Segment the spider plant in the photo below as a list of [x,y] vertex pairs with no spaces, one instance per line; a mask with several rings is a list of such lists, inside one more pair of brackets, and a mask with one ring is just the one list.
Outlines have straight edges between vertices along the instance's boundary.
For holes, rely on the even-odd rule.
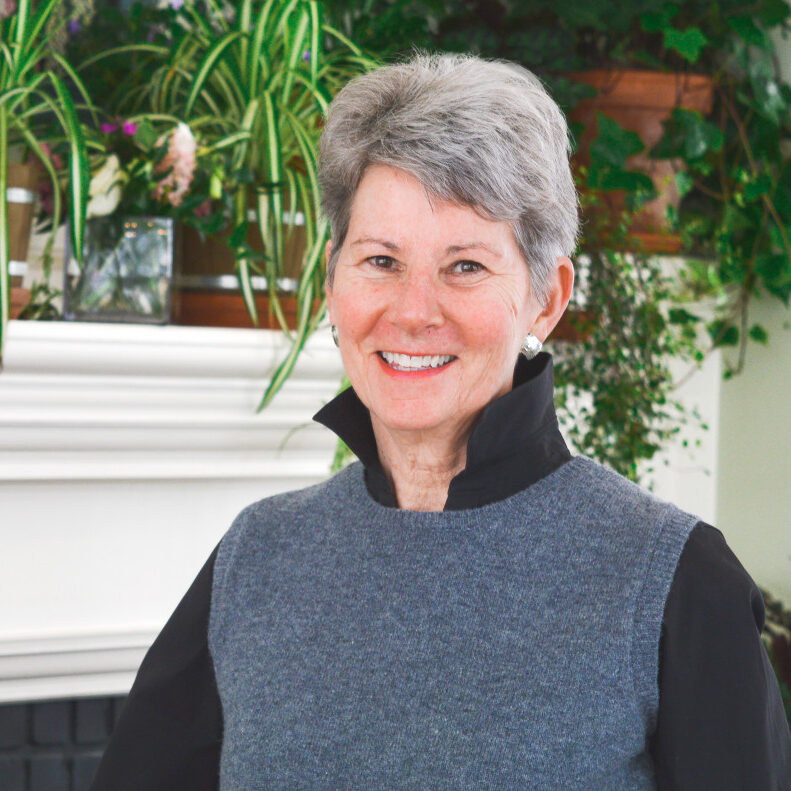
[[[292,342],[290,351],[274,373],[258,410],[267,404],[289,376],[304,344],[323,316],[323,255],[329,224],[320,217],[317,172],[317,154],[320,132],[331,97],[348,79],[378,64],[341,33],[324,22],[318,0],[243,0],[235,10],[221,6],[217,0],[206,0],[204,5],[185,3],[180,9],[182,34],[168,47],[145,45],[154,62],[160,59],[147,86],[133,100],[131,109],[180,116],[207,141],[222,142],[226,165],[222,178],[224,191],[231,195],[230,241],[244,302],[255,325],[259,323],[251,277],[265,276],[271,309]],[[288,328],[278,292],[278,283],[284,276],[284,250],[297,225],[304,226],[306,240],[305,253],[297,287],[297,326],[294,333]],[[255,252],[246,242],[248,219],[255,216],[264,252]]]
[[78,259],[82,256],[84,222],[88,184],[88,172],[85,142],[68,82],[74,85],[88,106],[90,102],[80,80],[66,60],[50,47],[50,40],[55,30],[49,23],[60,0],[46,0],[34,7],[32,0],[19,0],[18,11],[0,20],[0,365],[9,315],[10,289],[8,272],[9,254],[9,236],[6,194],[8,173],[8,151],[10,145],[19,146],[38,160],[52,183],[54,199],[53,214],[53,234],[61,220],[61,188],[55,167],[43,144],[65,142],[69,150],[69,178],[67,192],[72,243]]

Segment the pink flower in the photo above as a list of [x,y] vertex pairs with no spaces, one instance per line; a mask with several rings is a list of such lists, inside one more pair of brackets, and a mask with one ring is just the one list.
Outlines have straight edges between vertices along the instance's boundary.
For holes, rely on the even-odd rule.
[[103,134],[109,134],[117,130],[118,126],[116,124],[106,123],[101,123],[101,130]]
[[[168,200],[172,206],[178,206],[188,191],[193,177],[196,164],[196,153],[197,145],[194,137],[189,127],[181,121],[170,135],[167,152],[155,169],[158,173],[166,172],[167,176],[158,183],[154,191],[155,197],[160,200]],[[162,146],[166,138],[162,136],[157,142],[158,146]]]
[[16,0],[0,0],[0,19],[11,16],[16,12],[17,8],[17,4]]
[[123,133],[129,136],[133,136],[136,132],[138,127],[137,123],[130,121],[125,121],[122,126]]
[[206,200],[200,204],[193,210],[195,215],[202,218],[208,216],[211,212],[212,208],[210,200]]

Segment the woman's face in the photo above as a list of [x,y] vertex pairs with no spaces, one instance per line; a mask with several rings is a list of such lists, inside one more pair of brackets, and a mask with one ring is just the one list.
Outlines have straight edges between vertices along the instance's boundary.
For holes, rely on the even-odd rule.
[[513,370],[522,341],[543,309],[531,293],[528,270],[507,222],[484,220],[473,209],[446,202],[430,202],[421,183],[408,173],[386,165],[369,166],[354,197],[347,235],[339,254],[328,301],[331,322],[338,327],[340,351],[350,380],[361,401],[369,408],[375,428],[448,432],[465,435],[482,409],[491,401],[511,389]]

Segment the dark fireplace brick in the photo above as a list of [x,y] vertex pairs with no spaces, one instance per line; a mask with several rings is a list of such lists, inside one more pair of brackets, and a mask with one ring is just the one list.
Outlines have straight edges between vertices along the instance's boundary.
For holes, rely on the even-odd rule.
[[24,759],[20,757],[0,757],[0,791],[26,791],[25,764]]
[[22,746],[28,741],[27,720],[27,706],[23,704],[17,704],[0,707],[0,750]]
[[75,744],[99,744],[107,741],[113,724],[112,715],[112,701],[108,699],[86,699],[75,702]]
[[87,791],[96,773],[102,754],[100,750],[96,752],[84,754],[75,758],[73,765],[73,791]]
[[71,701],[55,701],[33,705],[33,742],[38,745],[67,745],[70,741],[71,733],[71,711],[72,705]]
[[30,762],[30,780],[29,791],[68,791],[70,784],[70,773],[67,759],[58,755],[35,755]]
[[123,703],[124,697],[103,697],[0,705],[0,791],[87,791],[95,773]]

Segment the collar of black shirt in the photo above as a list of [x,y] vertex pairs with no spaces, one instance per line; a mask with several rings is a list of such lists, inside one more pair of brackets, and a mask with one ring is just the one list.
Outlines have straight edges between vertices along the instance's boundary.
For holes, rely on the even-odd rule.
[[[444,510],[473,508],[506,498],[524,489],[555,470],[570,459],[570,454],[559,431],[553,401],[553,368],[551,355],[544,352],[529,362],[521,354],[514,371],[513,389],[488,405],[483,411],[468,440],[466,467],[452,479]],[[380,462],[369,412],[351,387],[332,400],[314,416],[314,420],[326,426],[340,437],[363,463],[367,488],[372,497],[383,506],[397,507],[396,498]]]

